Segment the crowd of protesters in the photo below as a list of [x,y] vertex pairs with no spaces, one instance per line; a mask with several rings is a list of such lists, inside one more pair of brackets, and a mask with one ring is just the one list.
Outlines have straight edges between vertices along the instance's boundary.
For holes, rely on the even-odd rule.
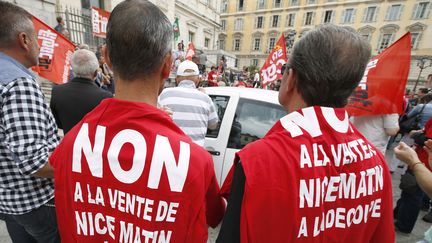
[[[0,219],[5,221],[10,236],[13,242],[207,242],[207,226],[215,227],[222,222],[217,242],[395,242],[395,231],[411,233],[421,208],[430,211],[432,144],[432,95],[428,89],[422,89],[413,97],[407,97],[405,115],[401,118],[395,115],[369,117],[364,119],[352,118],[352,124],[344,108],[348,98],[362,78],[371,54],[370,45],[352,28],[324,25],[311,30],[294,45],[289,61],[282,68],[283,78],[263,86],[257,69],[246,67],[239,71],[227,68],[227,60],[223,55],[215,66],[208,67],[196,56],[186,61],[183,41],[178,43],[176,51],[171,51],[172,27],[166,16],[151,2],[144,0],[126,0],[117,5],[112,12],[108,23],[106,43],[93,54],[86,45],[80,45],[71,58],[72,74],[68,83],[53,87],[50,107],[46,103],[35,76],[27,69],[37,64],[39,52],[30,13],[13,4],[0,0],[0,76],[2,113],[0,131]],[[206,130],[217,128],[219,119],[211,99],[199,86],[228,86],[277,90],[279,101],[288,114],[276,123],[264,138],[248,145],[237,154],[231,171],[221,189],[216,179],[212,157],[203,147]],[[391,178],[396,161],[385,161],[385,155],[390,135],[404,140],[411,148],[403,142],[395,148],[395,156],[408,164],[400,185],[402,193],[394,211]],[[165,82],[174,72],[177,88],[164,88]],[[63,20],[58,17],[57,31],[67,36]],[[432,211],[422,219],[432,223]],[[414,120],[415,124],[405,129],[406,120]],[[60,139],[57,128],[63,129],[65,136]],[[426,234],[426,242],[432,238],[430,229]],[[317,62],[309,62],[313,57]]]

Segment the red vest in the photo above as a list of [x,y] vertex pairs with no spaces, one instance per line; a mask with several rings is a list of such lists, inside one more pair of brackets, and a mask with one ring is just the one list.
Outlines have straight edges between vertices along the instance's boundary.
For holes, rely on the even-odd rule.
[[336,109],[321,107],[309,107],[289,114],[276,123],[264,138],[249,145],[237,154],[237,161],[240,160],[245,172],[246,179],[241,214],[241,242],[347,242],[351,243],[378,242],[395,242],[393,223],[391,177],[382,154],[361,135],[348,120],[348,116],[344,109]]
[[77,242],[207,242],[207,225],[216,226],[223,216],[224,204],[218,194],[218,185],[216,180],[211,156],[199,146],[194,144],[172,121],[166,114],[147,104],[108,99],[104,101],[69,132],[51,156],[50,161],[55,169],[55,196],[58,222],[62,243]]

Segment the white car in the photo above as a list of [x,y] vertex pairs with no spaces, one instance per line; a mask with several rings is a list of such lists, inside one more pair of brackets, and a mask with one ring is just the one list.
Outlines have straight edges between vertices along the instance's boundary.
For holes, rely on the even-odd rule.
[[263,137],[274,124],[281,118],[287,114],[278,101],[278,92],[274,91],[250,88],[218,87],[211,88],[205,88],[205,92],[212,98],[219,118],[219,124],[216,130],[208,130],[205,140],[205,147],[208,152],[212,154],[215,168],[216,176],[221,186],[234,161],[235,153],[249,143]]

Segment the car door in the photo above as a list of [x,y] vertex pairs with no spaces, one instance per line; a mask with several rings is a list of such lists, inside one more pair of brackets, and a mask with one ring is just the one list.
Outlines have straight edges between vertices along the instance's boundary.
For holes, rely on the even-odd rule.
[[215,169],[216,176],[218,180],[219,184],[221,184],[222,171],[224,167],[224,159],[230,133],[231,128],[235,113],[237,104],[239,99],[238,93],[221,90],[217,91],[208,91],[207,95],[208,94],[211,98],[214,104],[219,118],[219,122],[217,128],[213,130],[208,130],[206,135],[205,142],[205,149],[212,155]]
[[229,138],[228,139],[227,148],[225,152],[223,166],[220,181],[223,183],[232,166],[235,157],[235,153],[237,152],[248,144],[258,139],[262,138],[279,119],[286,115],[286,113],[280,104],[275,104],[258,100],[240,98],[236,110],[232,124]]

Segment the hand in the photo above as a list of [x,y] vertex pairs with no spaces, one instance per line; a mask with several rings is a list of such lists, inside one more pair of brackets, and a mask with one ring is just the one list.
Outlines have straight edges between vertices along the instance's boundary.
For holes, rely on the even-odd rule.
[[423,132],[422,130],[411,130],[409,133],[409,137],[413,137],[415,134]]
[[432,169],[432,140],[430,139],[429,139],[425,142],[425,146],[423,147],[428,154],[428,158],[429,164],[431,167]]
[[[394,151],[397,158],[405,163],[409,166],[419,161],[420,161],[418,157],[416,152],[410,147],[403,142],[400,142],[398,146],[394,148]],[[432,147],[432,140],[431,142],[431,149]]]

